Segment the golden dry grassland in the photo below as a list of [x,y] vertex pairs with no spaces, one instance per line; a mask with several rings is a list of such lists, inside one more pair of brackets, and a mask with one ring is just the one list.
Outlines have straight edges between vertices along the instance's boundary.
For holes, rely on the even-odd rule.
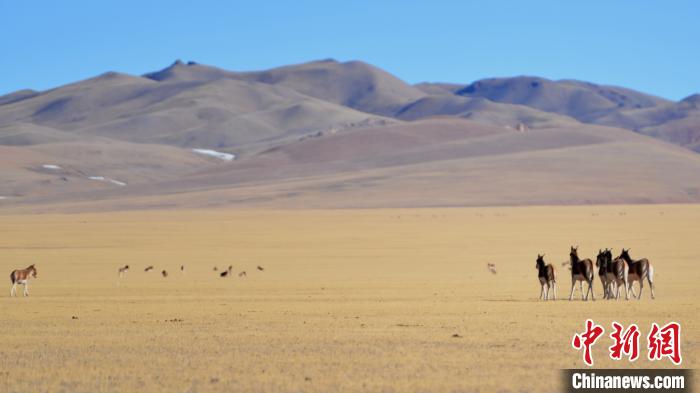
[[[326,392],[341,391],[400,392],[559,392],[559,369],[582,367],[581,354],[571,349],[571,337],[590,317],[610,331],[610,321],[639,324],[644,337],[651,322],[679,321],[682,325],[683,368],[698,368],[700,248],[700,206],[694,205],[621,206],[287,211],[237,210],[177,211],[55,215],[5,215],[0,218],[0,269],[6,271],[36,263],[39,277],[30,284],[31,297],[9,298],[10,280],[1,299],[0,390],[10,392],[232,392]],[[581,256],[594,258],[599,247],[631,247],[632,257],[648,257],[655,267],[657,300],[650,300],[647,286],[642,301],[580,301],[566,302],[571,281],[561,263],[568,258],[569,245],[579,244]],[[560,285],[558,302],[540,302],[535,266],[536,253],[546,253],[545,259],[557,267]],[[596,367],[672,367],[669,361],[614,362],[607,357],[607,336],[594,349]],[[234,265],[234,277],[221,279],[212,267],[223,268]],[[132,268],[125,279],[117,280],[117,267],[127,264]],[[485,266],[495,262],[499,274],[491,275]],[[595,293],[600,298],[603,291],[596,276]],[[154,271],[143,273],[146,265],[155,265]],[[167,279],[159,274],[164,268],[170,273]],[[247,278],[236,276],[245,269]]]

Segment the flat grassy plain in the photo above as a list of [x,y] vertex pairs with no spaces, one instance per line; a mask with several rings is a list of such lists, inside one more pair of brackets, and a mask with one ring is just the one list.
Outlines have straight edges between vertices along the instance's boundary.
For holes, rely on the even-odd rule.
[[[9,298],[10,281],[0,301],[0,390],[10,392],[232,392],[268,392],[550,392],[559,391],[559,369],[583,367],[581,354],[571,349],[571,338],[590,317],[608,329],[594,351],[596,367],[673,367],[668,360],[651,363],[644,356],[650,322],[681,321],[683,368],[697,368],[699,339],[700,205],[341,210],[235,210],[157,211],[90,214],[0,216],[0,268],[6,272],[35,263],[39,277],[31,282],[29,298]],[[573,244],[579,244],[581,256],[594,258],[599,247],[630,247],[633,258],[649,257],[656,269],[656,300],[650,300],[647,285],[642,301],[580,301],[568,302],[569,272],[561,265]],[[639,324],[642,331],[642,358],[634,363],[611,361],[606,354],[612,320]],[[539,288],[534,265],[537,252],[557,267],[560,285],[557,302],[538,302]],[[212,267],[223,268],[234,265],[234,277],[221,279]],[[117,280],[117,267],[128,264],[132,267],[125,279]],[[485,266],[494,262],[499,273],[492,275]],[[596,276],[595,293],[600,298],[603,292]],[[147,264],[156,266],[149,274],[142,271]],[[170,273],[166,279],[159,274],[164,268]],[[236,275],[245,269],[247,278]]]

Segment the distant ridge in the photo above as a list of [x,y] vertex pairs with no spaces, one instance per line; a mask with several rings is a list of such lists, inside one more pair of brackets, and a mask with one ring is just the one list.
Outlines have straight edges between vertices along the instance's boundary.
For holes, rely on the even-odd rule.
[[224,206],[309,207],[384,207],[623,203],[700,202],[700,120],[700,95],[695,94],[675,102],[625,88],[572,80],[555,81],[533,76],[482,79],[469,84],[429,83],[410,85],[385,71],[364,62],[328,59],[258,71],[237,72],[179,59],[164,69],[139,76],[111,72],[44,91],[22,90],[0,97],[0,197],[0,207],[47,211]]

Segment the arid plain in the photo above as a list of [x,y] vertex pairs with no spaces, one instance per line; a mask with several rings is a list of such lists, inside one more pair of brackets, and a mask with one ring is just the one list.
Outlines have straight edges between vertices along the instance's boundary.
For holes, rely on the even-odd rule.
[[[0,266],[6,273],[35,262],[39,277],[30,283],[30,298],[9,298],[9,279],[1,306],[0,385],[7,392],[48,391],[84,392],[137,391],[191,392],[212,391],[267,391],[314,392],[344,391],[487,392],[495,391],[536,392],[559,391],[559,369],[582,367],[581,354],[571,348],[570,339],[590,317],[610,330],[610,322],[637,323],[645,336],[651,322],[679,321],[682,325],[683,368],[698,368],[698,283],[700,205],[609,206],[482,208],[332,210],[196,210],[61,214],[4,214],[0,220]],[[599,247],[630,247],[633,258],[649,257],[656,269],[656,300],[650,300],[647,286],[642,301],[608,301],[600,299],[603,290],[596,276],[594,302],[566,301],[570,284],[569,272],[560,264],[567,259],[568,246],[579,244],[582,256],[594,258]],[[535,266],[537,252],[558,269],[558,301],[540,302]],[[671,367],[669,361],[612,362],[607,356],[607,336],[594,349],[596,367]],[[233,265],[234,277],[222,278],[213,269]],[[132,270],[119,281],[116,268],[128,264]],[[486,263],[496,263],[497,274],[488,273]],[[144,273],[146,265],[155,265],[154,271]],[[161,277],[164,268],[171,274]]]

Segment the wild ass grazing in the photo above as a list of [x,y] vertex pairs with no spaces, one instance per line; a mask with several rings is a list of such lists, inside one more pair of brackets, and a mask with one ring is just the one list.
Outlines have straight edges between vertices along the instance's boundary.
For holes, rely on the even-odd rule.
[[11,272],[10,277],[12,283],[11,292],[11,297],[14,297],[16,294],[16,284],[23,284],[23,296],[29,296],[28,287],[28,282],[30,277],[37,278],[37,270],[33,264],[25,269],[21,269],[15,270]]
[[[543,260],[544,255],[538,255],[536,262],[536,269],[538,269],[538,277],[541,287],[540,299],[549,300],[549,294],[550,286],[553,290],[553,300],[556,300],[556,273],[554,267],[550,264],[545,264],[544,259]],[[546,291],[544,290],[546,285]]]
[[[629,254],[629,249],[625,250],[624,247],[618,259],[624,260],[628,267],[628,272],[626,284],[629,289],[632,289],[634,281],[639,281],[640,287],[639,295],[637,296],[637,300],[641,299],[643,287],[643,282],[646,277],[650,286],[651,294],[651,299],[655,298],[653,281],[654,269],[648,259],[644,258],[637,260],[632,259]],[[629,300],[629,295],[626,293],[626,299]]]
[[229,276],[231,274],[233,267],[232,265],[229,265],[228,269],[220,273],[220,277],[224,278],[225,277]]
[[129,269],[129,265],[125,265],[124,267],[120,267],[118,270],[119,278],[124,278]]
[[[593,301],[595,298],[592,287],[594,275],[594,271],[593,262],[588,258],[581,260],[577,253],[577,247],[572,246],[570,250],[571,275],[572,279],[572,283],[569,300],[573,300],[573,295],[576,281],[579,281],[582,300],[588,300],[588,295],[590,292]],[[583,281],[587,282],[589,286],[584,299],[583,288]]]

